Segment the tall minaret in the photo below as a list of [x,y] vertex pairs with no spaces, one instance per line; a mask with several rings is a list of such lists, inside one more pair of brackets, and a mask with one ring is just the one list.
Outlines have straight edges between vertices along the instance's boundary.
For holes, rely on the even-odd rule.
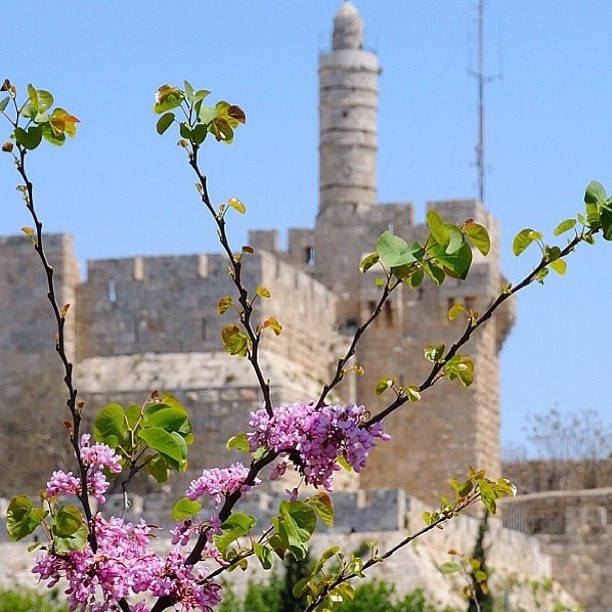
[[321,54],[319,62],[319,115],[320,123],[319,170],[320,214],[330,206],[345,204],[370,205],[376,203],[377,100],[377,79],[379,68],[376,54],[363,49],[363,22],[356,8],[349,0],[344,0],[335,17],[331,52]]

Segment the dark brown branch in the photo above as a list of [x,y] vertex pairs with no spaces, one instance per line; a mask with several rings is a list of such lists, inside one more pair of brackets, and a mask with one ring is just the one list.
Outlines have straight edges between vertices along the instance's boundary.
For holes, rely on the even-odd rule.
[[[443,513],[438,519],[422,528],[421,530],[403,539],[391,548],[381,555],[378,555],[368,560],[361,568],[361,573],[365,572],[374,566],[386,560],[402,548],[416,539],[438,527],[451,519],[480,498],[479,493],[468,498],[464,503],[450,511]],[[337,586],[359,576],[354,572],[350,572],[346,574],[342,573],[333,581],[322,589],[317,598],[314,602],[308,605],[304,612],[312,612],[320,602]]]
[[374,309],[366,321],[359,326],[354,334],[351,342],[343,357],[338,360],[336,369],[333,377],[329,384],[324,386],[316,404],[316,410],[322,407],[329,393],[343,380],[345,373],[344,369],[349,360],[355,355],[357,346],[363,334],[371,324],[380,314],[384,304],[393,292],[402,282],[396,281],[391,285],[391,278],[388,277],[379,300]]
[[[439,380],[444,366],[452,357],[456,355],[459,349],[469,341],[473,333],[492,317],[495,312],[506,300],[534,282],[542,271],[551,262],[544,256],[542,260],[522,281],[500,294],[475,322],[470,321],[460,338],[454,342],[442,359],[438,360],[433,366],[427,377],[418,387],[418,391],[422,392],[430,388]],[[394,401],[364,424],[366,427],[374,423],[381,421],[407,402],[409,398],[401,393]],[[590,230],[585,234],[576,235],[561,251],[559,258],[565,257],[574,250],[579,243],[594,235],[597,231]]]
[[[19,156],[17,160],[17,169],[24,182],[26,206],[34,222],[36,235],[34,247],[42,264],[46,276],[47,286],[47,298],[51,305],[56,324],[56,333],[55,348],[64,368],[64,375],[63,380],[68,392],[67,405],[72,418],[72,429],[70,437],[71,444],[74,449],[79,468],[81,491],[79,498],[82,505],[87,523],[91,527],[93,515],[89,501],[87,481],[87,467],[80,458],[80,449],[79,445],[81,418],[81,408],[78,403],[77,398],[78,393],[73,382],[73,365],[66,352],[65,341],[65,312],[61,310],[57,300],[54,283],[54,270],[50,264],[44,249],[43,226],[35,208],[34,201],[33,185],[28,177],[25,164],[27,149],[18,143]],[[90,527],[88,538],[94,554],[97,549],[97,541],[95,532]]]
[[259,361],[259,350],[261,339],[260,333],[255,331],[252,324],[253,309],[252,302],[249,298],[248,292],[242,281],[242,265],[240,259],[232,252],[226,232],[226,224],[223,215],[216,212],[209,197],[206,176],[202,174],[198,162],[199,145],[192,143],[192,150],[189,154],[189,163],[196,175],[201,186],[201,199],[213,218],[217,227],[219,240],[228,258],[231,271],[230,276],[238,292],[238,299],[242,309],[240,313],[240,320],[251,342],[251,347],[247,354],[254,371],[263,396],[264,406],[269,416],[273,417],[273,408],[270,385],[264,376]]

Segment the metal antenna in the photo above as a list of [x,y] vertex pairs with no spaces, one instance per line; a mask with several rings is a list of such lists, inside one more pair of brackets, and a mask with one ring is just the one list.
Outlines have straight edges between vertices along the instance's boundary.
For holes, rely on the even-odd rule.
[[470,71],[471,76],[476,78],[478,85],[478,140],[475,148],[476,158],[475,163],[478,173],[478,180],[479,200],[484,203],[485,183],[484,131],[484,91],[485,85],[496,79],[501,77],[501,75],[485,75],[484,70],[484,0],[479,0],[478,9],[478,67],[477,71]]

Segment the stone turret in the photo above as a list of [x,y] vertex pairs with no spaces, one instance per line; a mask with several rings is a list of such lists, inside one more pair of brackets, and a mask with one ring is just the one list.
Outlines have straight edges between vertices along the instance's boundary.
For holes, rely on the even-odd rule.
[[319,63],[320,103],[319,107],[320,127],[320,167],[319,178],[320,200],[319,208],[320,212],[330,206],[346,204],[372,204],[376,202],[377,80],[379,69],[376,54],[363,49],[363,22],[357,10],[350,1],[344,1],[335,17],[331,52],[321,54]]

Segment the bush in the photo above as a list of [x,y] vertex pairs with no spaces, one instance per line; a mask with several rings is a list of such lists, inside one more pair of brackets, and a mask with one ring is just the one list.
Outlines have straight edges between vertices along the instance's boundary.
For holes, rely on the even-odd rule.
[[[418,588],[405,595],[401,600],[396,600],[395,593],[395,586],[380,579],[363,583],[356,587],[354,600],[342,603],[337,609],[341,612],[453,612],[449,607],[439,608],[427,602],[423,589]],[[289,612],[282,602],[281,595],[283,587],[283,580],[274,572],[266,584],[250,581],[244,601],[239,602],[235,595],[228,585],[225,590],[225,596],[220,608],[220,612]]]
[[68,610],[67,605],[59,603],[59,592],[55,590],[40,592],[36,590],[22,587],[16,588],[10,588],[0,587],[0,612],[63,612]]

